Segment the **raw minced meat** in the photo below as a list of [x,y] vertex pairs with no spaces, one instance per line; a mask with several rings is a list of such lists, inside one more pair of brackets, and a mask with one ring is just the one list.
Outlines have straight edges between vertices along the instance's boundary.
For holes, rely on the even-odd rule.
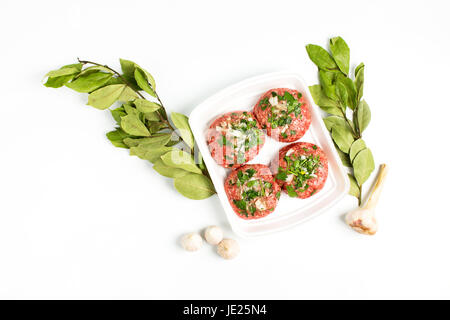
[[280,187],[275,181],[269,167],[261,164],[247,164],[232,171],[225,181],[224,187],[230,204],[239,217],[245,219],[256,219],[264,217],[273,212],[277,205],[280,195]]
[[307,99],[299,91],[285,88],[278,88],[270,90],[263,94],[254,107],[253,111],[258,121],[262,128],[267,130],[267,134],[271,137],[282,142],[292,142],[301,138],[309,128],[311,121],[310,105]]
[[311,196],[322,189],[325,184],[328,174],[328,161],[326,156],[322,149],[315,144],[304,142],[289,144],[281,149],[277,158],[272,161],[271,165],[271,169],[275,177],[277,182],[286,193],[291,197],[306,198]]
[[264,144],[265,140],[265,135],[252,112],[242,111],[236,111],[227,113],[215,119],[210,126],[207,133],[207,142],[211,155],[219,165],[228,168],[240,166],[253,159],[257,155]]

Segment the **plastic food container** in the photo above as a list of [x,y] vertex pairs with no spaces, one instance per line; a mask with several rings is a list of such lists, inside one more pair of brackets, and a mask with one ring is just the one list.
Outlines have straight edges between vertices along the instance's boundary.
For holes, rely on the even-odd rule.
[[[348,193],[349,185],[347,175],[327,130],[323,122],[318,108],[314,103],[308,88],[301,77],[295,73],[283,73],[266,74],[248,79],[226,88],[213,95],[197,106],[190,115],[189,122],[200,151],[203,156],[224,211],[234,232],[242,237],[253,237],[287,229],[322,213],[333,206]],[[298,90],[310,101],[312,121],[308,131],[299,141],[315,143],[322,148],[328,157],[329,169],[327,181],[323,189],[307,199],[291,198],[283,192],[277,207],[274,212],[263,218],[254,220],[245,220],[238,217],[229,204],[224,188],[224,182],[231,170],[219,166],[210,155],[206,140],[206,133],[212,120],[223,113],[239,110],[245,110],[250,111],[263,93],[272,88],[289,88]],[[278,151],[288,143],[280,143],[267,136],[266,141],[258,156],[248,163],[259,163],[268,165],[272,159],[278,155]]]

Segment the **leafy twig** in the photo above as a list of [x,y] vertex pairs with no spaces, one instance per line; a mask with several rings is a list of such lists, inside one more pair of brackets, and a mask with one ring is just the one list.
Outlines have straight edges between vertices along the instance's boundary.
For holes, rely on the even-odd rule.
[[[362,139],[362,133],[370,121],[370,109],[366,102],[362,100],[364,79],[364,64],[358,65],[355,70],[355,77],[353,81],[349,76],[350,50],[344,40],[340,36],[330,39],[330,53],[322,47],[312,44],[305,46],[310,59],[319,67],[320,84],[309,87],[316,104],[326,112],[333,115],[324,119],[336,145],[345,165],[352,169],[349,179],[351,187],[349,193],[357,198],[360,206],[362,201],[362,186],[374,169],[374,160],[370,150]],[[353,120],[347,119],[347,106],[353,111]]]
[[[153,168],[162,175],[174,179],[174,186],[183,195],[192,199],[204,199],[215,193],[208,171],[201,160],[199,166],[195,162],[195,149],[196,145],[186,116],[178,113],[172,113],[170,118],[173,124],[169,121],[166,110],[161,99],[155,89],[155,82],[151,74],[133,62],[121,59],[122,70],[123,74],[106,65],[87,60],[77,59],[79,63],[64,66],[47,74],[48,79],[44,86],[56,88],[64,85],[76,91],[89,93],[88,104],[98,109],[104,110],[110,107],[117,101],[123,102],[122,106],[110,111],[120,127],[106,135],[114,146],[130,149],[130,154],[154,163]],[[158,103],[145,98],[139,89],[148,93],[156,99]],[[173,135],[178,136],[177,140],[171,141]],[[82,70],[85,65],[93,66]]]

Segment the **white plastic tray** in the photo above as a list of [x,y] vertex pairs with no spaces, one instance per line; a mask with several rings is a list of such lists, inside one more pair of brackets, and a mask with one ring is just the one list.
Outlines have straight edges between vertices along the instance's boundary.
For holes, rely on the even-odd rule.
[[[189,122],[200,151],[203,156],[219,198],[233,231],[239,235],[245,237],[257,236],[289,228],[323,212],[338,202],[349,191],[349,184],[346,173],[322,120],[318,108],[314,103],[309,91],[301,77],[295,73],[283,73],[266,74],[245,80],[222,90],[209,98],[196,107],[190,115]],[[229,204],[224,188],[224,180],[231,171],[218,165],[210,155],[206,140],[206,132],[212,120],[223,113],[238,110],[251,110],[262,94],[271,88],[289,88],[298,90],[308,99],[311,105],[312,120],[310,128],[305,135],[298,141],[311,142],[321,147],[327,155],[329,163],[329,172],[327,181],[323,189],[308,199],[289,198],[283,191],[277,207],[274,212],[263,218],[254,220],[245,220],[238,217]],[[282,147],[286,145],[267,137],[266,142],[258,156],[248,163],[259,163],[268,165]]]

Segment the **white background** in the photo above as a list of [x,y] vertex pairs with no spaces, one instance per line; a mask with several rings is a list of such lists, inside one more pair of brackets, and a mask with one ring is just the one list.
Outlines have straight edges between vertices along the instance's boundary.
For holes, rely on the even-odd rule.
[[[2,1],[0,5],[0,90],[2,99],[0,129],[0,298],[256,298],[286,299],[311,298],[450,298],[450,229],[448,152],[450,23],[446,1],[221,1],[129,1]],[[381,230],[373,237],[356,234],[342,222],[343,214],[356,206],[356,199],[348,196],[333,209],[298,227],[262,238],[249,240],[239,239],[242,254],[233,261],[222,260],[208,244],[198,253],[187,253],[178,245],[179,238],[184,232],[198,231],[211,224],[222,225],[228,237],[234,237],[216,196],[200,201],[185,199],[174,190],[171,180],[158,175],[149,164],[111,145],[104,135],[114,127],[110,112],[102,112],[85,105],[87,97],[65,88],[51,89],[40,84],[44,73],[75,61],[77,56],[118,67],[118,57],[132,59],[147,69],[155,76],[159,93],[168,109],[188,114],[200,102],[218,90],[248,77],[274,71],[298,71],[310,85],[317,83],[317,69],[308,59],[304,46],[310,42],[326,46],[327,39],[340,34],[350,46],[353,67],[362,61],[366,64],[365,97],[372,109],[372,121],[364,136],[378,163],[387,162],[391,168],[377,212]]]

